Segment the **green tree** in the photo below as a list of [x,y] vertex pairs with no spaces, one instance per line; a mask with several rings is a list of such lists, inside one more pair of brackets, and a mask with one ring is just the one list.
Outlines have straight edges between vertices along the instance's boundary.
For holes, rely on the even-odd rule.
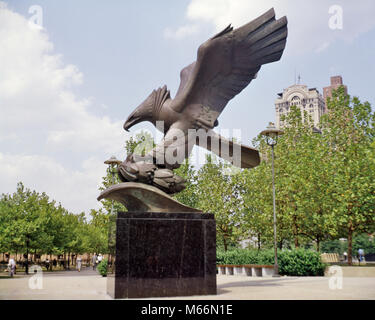
[[332,173],[329,163],[329,155],[321,134],[317,133],[314,127],[313,122],[306,111],[302,113],[299,108],[292,106],[292,110],[284,120],[287,125],[284,130],[285,133],[281,139],[277,149],[278,163],[277,167],[279,183],[278,190],[278,202],[281,212],[281,219],[286,219],[293,236],[296,249],[303,243],[314,241],[319,252],[321,240],[337,236],[336,222],[331,209],[333,202],[329,195],[329,190],[331,183]]
[[241,179],[241,192],[243,200],[243,211],[238,218],[239,218],[240,227],[243,235],[250,239],[254,239],[257,244],[258,250],[273,244],[273,229],[272,184],[272,178],[270,172],[270,168],[266,162],[262,162],[259,166],[253,169],[248,169],[244,170],[240,177]]
[[185,159],[184,163],[177,169],[174,170],[174,173],[180,176],[186,180],[185,184],[186,188],[181,192],[174,195],[174,198],[178,201],[184,204],[193,208],[198,208],[199,203],[198,202],[198,196],[197,191],[198,193],[197,177],[196,172],[191,164],[189,159]]
[[156,146],[155,142],[152,136],[149,132],[141,131],[141,132],[137,134],[133,137],[130,137],[125,143],[125,148],[128,156],[129,155],[133,153],[134,153],[141,156],[144,156]]
[[102,209],[97,210],[90,210],[90,221],[86,227],[85,238],[85,246],[89,252],[94,253],[108,253],[108,224],[110,217],[110,213],[104,213]]
[[1,250],[13,253],[23,253],[28,252],[32,254],[68,254],[68,261],[70,258],[70,253],[84,252],[82,230],[85,224],[85,220],[84,213],[77,215],[70,213],[59,204],[57,205],[55,201],[50,200],[47,194],[29,190],[21,182],[17,186],[17,191],[11,195],[3,194],[0,199],[0,207],[1,233],[0,242]]
[[373,237],[365,233],[357,235],[353,239],[353,250],[356,254],[357,253],[359,249],[363,249],[366,255],[367,254],[375,254],[375,241]]
[[203,212],[212,213],[215,215],[217,231],[217,235],[218,245],[222,244],[225,252],[230,245],[236,244],[240,238],[240,232],[238,224],[235,218],[236,214],[242,211],[242,200],[240,197],[240,187],[236,175],[226,175],[224,170],[229,168],[223,161],[214,161],[214,157],[208,154],[206,163],[200,168],[197,174],[197,186],[198,206]]
[[368,102],[362,103],[357,97],[351,98],[342,87],[335,91],[327,103],[328,113],[322,117],[322,129],[325,142],[329,149],[331,172],[334,172],[331,190],[331,195],[335,205],[332,209],[335,215],[340,234],[348,239],[348,264],[352,264],[353,237],[356,232],[360,233],[373,231],[375,220],[375,171],[372,146],[374,142],[375,132],[375,116]]

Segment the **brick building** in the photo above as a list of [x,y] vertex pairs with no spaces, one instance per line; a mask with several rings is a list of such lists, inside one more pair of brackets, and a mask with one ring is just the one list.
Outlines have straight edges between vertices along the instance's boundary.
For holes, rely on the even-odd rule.
[[343,82],[342,76],[334,76],[330,78],[331,84],[330,86],[323,88],[323,95],[325,103],[327,102],[327,98],[330,97],[332,97],[332,92],[333,90],[337,90],[340,86],[343,86],[345,90],[345,93],[348,94],[348,91],[347,86],[344,85]]

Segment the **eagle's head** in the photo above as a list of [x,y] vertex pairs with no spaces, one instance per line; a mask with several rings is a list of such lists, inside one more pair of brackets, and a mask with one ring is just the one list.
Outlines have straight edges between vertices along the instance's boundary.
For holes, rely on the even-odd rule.
[[159,114],[162,107],[164,103],[170,96],[170,92],[165,85],[164,87],[153,91],[142,104],[141,104],[133,111],[124,124],[123,128],[127,131],[133,126],[138,123],[145,121],[152,122],[155,126],[155,122],[159,120]]

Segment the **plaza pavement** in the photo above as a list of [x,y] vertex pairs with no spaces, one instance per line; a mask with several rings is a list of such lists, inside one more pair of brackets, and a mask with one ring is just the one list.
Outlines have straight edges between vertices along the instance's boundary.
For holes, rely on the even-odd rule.
[[[186,299],[197,300],[201,299],[214,300],[287,300],[343,300],[347,299],[362,300],[375,300],[375,277],[344,277],[342,289],[333,290],[329,288],[329,277],[291,277],[269,278],[256,278],[236,276],[217,275],[217,282],[218,294],[214,296],[200,296],[169,298],[165,299]],[[0,300],[13,300],[20,299],[24,300],[41,299],[59,300],[63,299],[92,300],[104,300],[111,299],[106,293],[106,278],[102,277],[95,271],[88,269],[81,272],[74,271],[43,273],[43,289],[29,289],[29,282],[30,276],[18,275],[12,279],[0,279]]]

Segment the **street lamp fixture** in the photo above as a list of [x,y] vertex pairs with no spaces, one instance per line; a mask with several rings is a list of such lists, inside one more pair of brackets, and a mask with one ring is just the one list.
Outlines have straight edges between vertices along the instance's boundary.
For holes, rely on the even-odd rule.
[[120,163],[121,165],[121,161],[119,160],[114,156],[112,156],[112,157],[104,162],[104,163],[108,165],[108,167],[107,171],[111,174],[112,180],[112,184],[115,184],[115,175],[117,171],[117,167]]
[[284,134],[284,132],[283,131],[276,128],[274,124],[275,123],[270,122],[268,127],[263,132],[262,130],[261,135],[266,137],[266,141],[269,146],[274,147],[278,142],[278,137]]
[[274,277],[279,277],[279,271],[277,257],[277,232],[276,221],[277,223],[276,216],[275,185],[275,181],[274,158],[274,148],[278,142],[278,137],[285,133],[281,130],[277,129],[274,124],[270,122],[266,130],[262,131],[261,135],[266,137],[266,141],[268,145],[272,147],[272,175],[273,197],[273,211],[274,243]]

